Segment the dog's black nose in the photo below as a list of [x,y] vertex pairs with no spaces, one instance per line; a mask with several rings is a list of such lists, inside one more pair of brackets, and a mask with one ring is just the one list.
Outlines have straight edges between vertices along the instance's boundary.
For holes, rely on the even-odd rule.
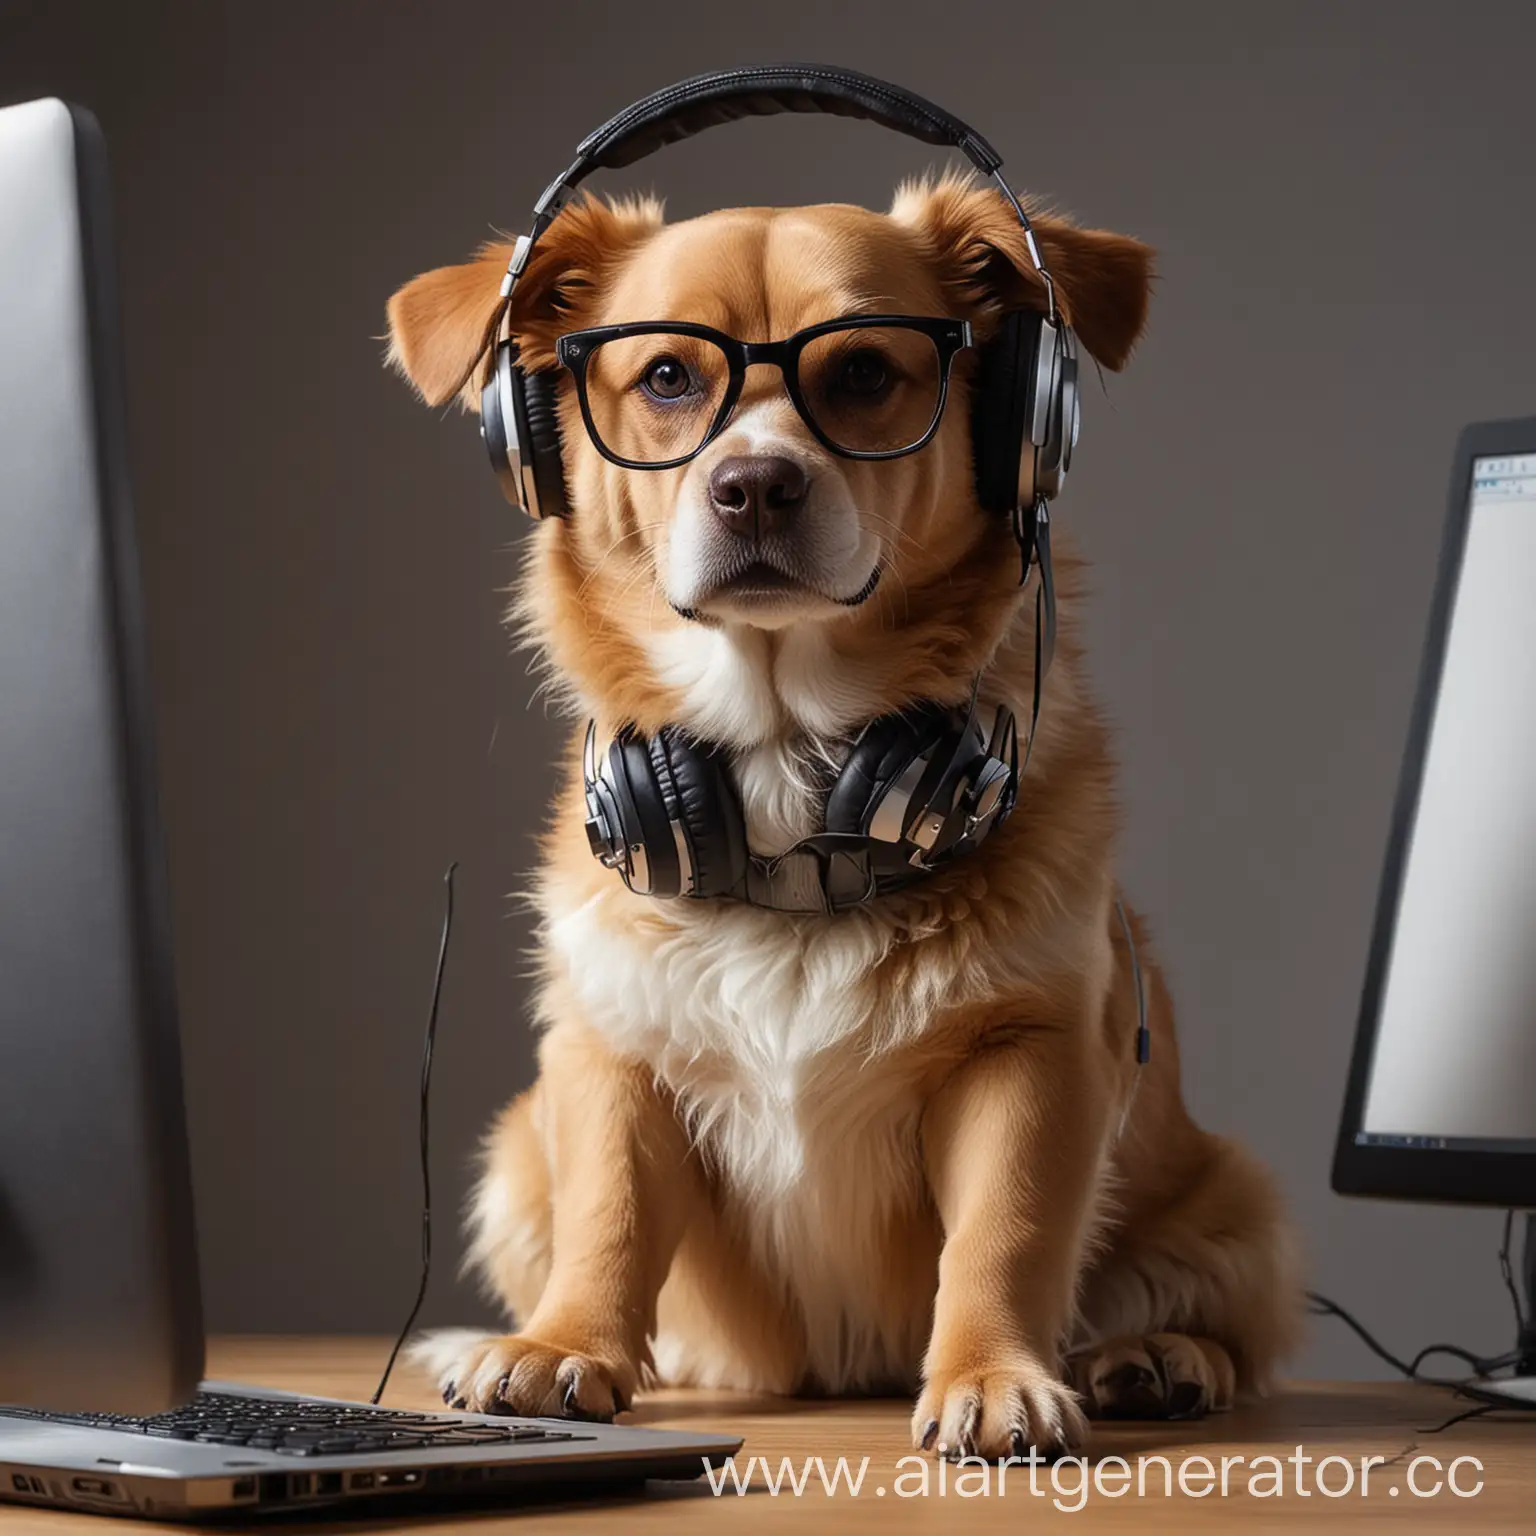
[[721,461],[710,475],[709,490],[714,511],[733,534],[754,539],[782,530],[805,502],[810,483],[802,466],[783,456],[734,456]]

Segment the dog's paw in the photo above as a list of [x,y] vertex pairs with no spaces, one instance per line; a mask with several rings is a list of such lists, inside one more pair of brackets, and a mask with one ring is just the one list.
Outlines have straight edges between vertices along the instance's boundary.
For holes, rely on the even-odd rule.
[[637,1384],[634,1373],[624,1365],[523,1334],[479,1337],[463,1343],[449,1359],[439,1352],[435,1361],[442,1400],[452,1408],[481,1413],[607,1421],[628,1407]]
[[1096,1344],[1074,1356],[1069,1363],[1069,1375],[1093,1417],[1108,1419],[1139,1419],[1162,1420],[1194,1418],[1232,1405],[1236,1372],[1227,1350],[1214,1341],[1176,1333],[1118,1337]]
[[912,1419],[914,1445],[948,1457],[979,1456],[990,1458],[1028,1455],[1032,1446],[1041,1457],[1054,1457],[1079,1449],[1087,1436],[1087,1425],[1074,1392],[1050,1369],[1032,1353],[1020,1352],[1007,1360],[972,1369],[930,1371]]

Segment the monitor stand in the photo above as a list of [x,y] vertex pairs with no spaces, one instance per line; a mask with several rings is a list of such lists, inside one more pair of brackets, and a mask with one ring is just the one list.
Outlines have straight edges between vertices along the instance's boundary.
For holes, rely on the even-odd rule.
[[1518,1356],[1513,1377],[1475,1377],[1463,1385],[1469,1395],[1496,1405],[1529,1409],[1536,1408],[1536,1212],[1527,1213],[1520,1277],[1516,1293],[1522,1297],[1522,1325],[1517,1345]]
[[1477,1399],[1494,1405],[1525,1409],[1536,1409],[1536,1374],[1528,1374],[1513,1377],[1501,1378],[1475,1377],[1461,1384],[1460,1390]]

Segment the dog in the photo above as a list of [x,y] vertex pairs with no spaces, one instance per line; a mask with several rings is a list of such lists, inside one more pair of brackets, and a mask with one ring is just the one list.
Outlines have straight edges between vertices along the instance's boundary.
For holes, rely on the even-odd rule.
[[[544,839],[537,877],[539,1075],[491,1127],[469,1216],[470,1260],[517,1331],[435,1335],[418,1346],[456,1409],[608,1419],[652,1382],[784,1394],[912,1394],[916,1446],[987,1457],[1079,1447],[1087,1416],[1185,1417],[1264,1391],[1299,1334],[1302,1306],[1295,1243],[1273,1180],[1241,1146],[1196,1127],[1182,1105],[1173,1009],[1141,917],[1117,918],[1115,771],[1106,724],[1087,687],[1078,623],[1083,562],[1058,538],[1059,635],[1014,813],[978,850],[852,911],[803,916],[727,900],[655,900],[632,891],[590,855],[577,730]],[[971,691],[1028,719],[1035,680],[1035,609],[1008,520],[979,510],[971,466],[972,353],[961,353],[940,425],[920,451],[878,461],[838,457],[810,431],[772,368],[752,368],[726,427],[691,462],[656,471],[624,467],[597,451],[568,374],[557,387],[571,515],[534,533],[511,618],[548,667],[555,697],[600,735],[676,727],[726,754],[754,852],[771,856],[817,830],[828,782],[866,722],[925,699],[962,707]],[[507,316],[526,369],[555,369],[562,334],[629,321],[691,321],[760,343],[848,314],[964,318],[981,344],[1009,307],[1046,305],[1018,218],[993,189],[949,174],[902,186],[886,214],[847,205],[732,209],[669,225],[654,200],[582,200],[564,211],[537,246]],[[511,248],[495,242],[470,261],[419,275],[388,302],[389,359],[428,404],[479,406],[471,384]],[[1140,242],[1039,211],[1033,222],[1063,316],[1099,366],[1119,371],[1143,331],[1153,254]],[[656,398],[685,387],[663,357],[641,379]],[[1151,1042],[1138,1064],[1138,960]]]

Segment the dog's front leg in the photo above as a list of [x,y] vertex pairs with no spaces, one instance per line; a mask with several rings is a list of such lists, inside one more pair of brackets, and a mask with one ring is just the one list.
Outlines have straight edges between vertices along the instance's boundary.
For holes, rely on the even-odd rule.
[[1107,1112],[1107,1086],[1093,1070],[1090,1029],[1077,1025],[1011,1028],[961,1064],[927,1106],[922,1123],[923,1160],[944,1233],[933,1329],[924,1365],[924,1386],[912,1421],[915,1444],[949,1454],[1022,1455],[1033,1445],[1044,1455],[1077,1446],[1087,1429],[1075,1396],[1062,1380],[1057,1360],[1074,1302],[1074,1289],[1090,1214]]
[[629,1404],[647,1360],[657,1301],[697,1188],[695,1163],[673,1103],[655,1083],[649,1067],[618,1057],[585,1024],[557,1023],[544,1035],[540,1051],[541,1131],[548,1166],[552,1214],[552,1266],[537,1305],[519,1333],[468,1343],[435,1358],[447,1402],[476,1411],[607,1419]]

